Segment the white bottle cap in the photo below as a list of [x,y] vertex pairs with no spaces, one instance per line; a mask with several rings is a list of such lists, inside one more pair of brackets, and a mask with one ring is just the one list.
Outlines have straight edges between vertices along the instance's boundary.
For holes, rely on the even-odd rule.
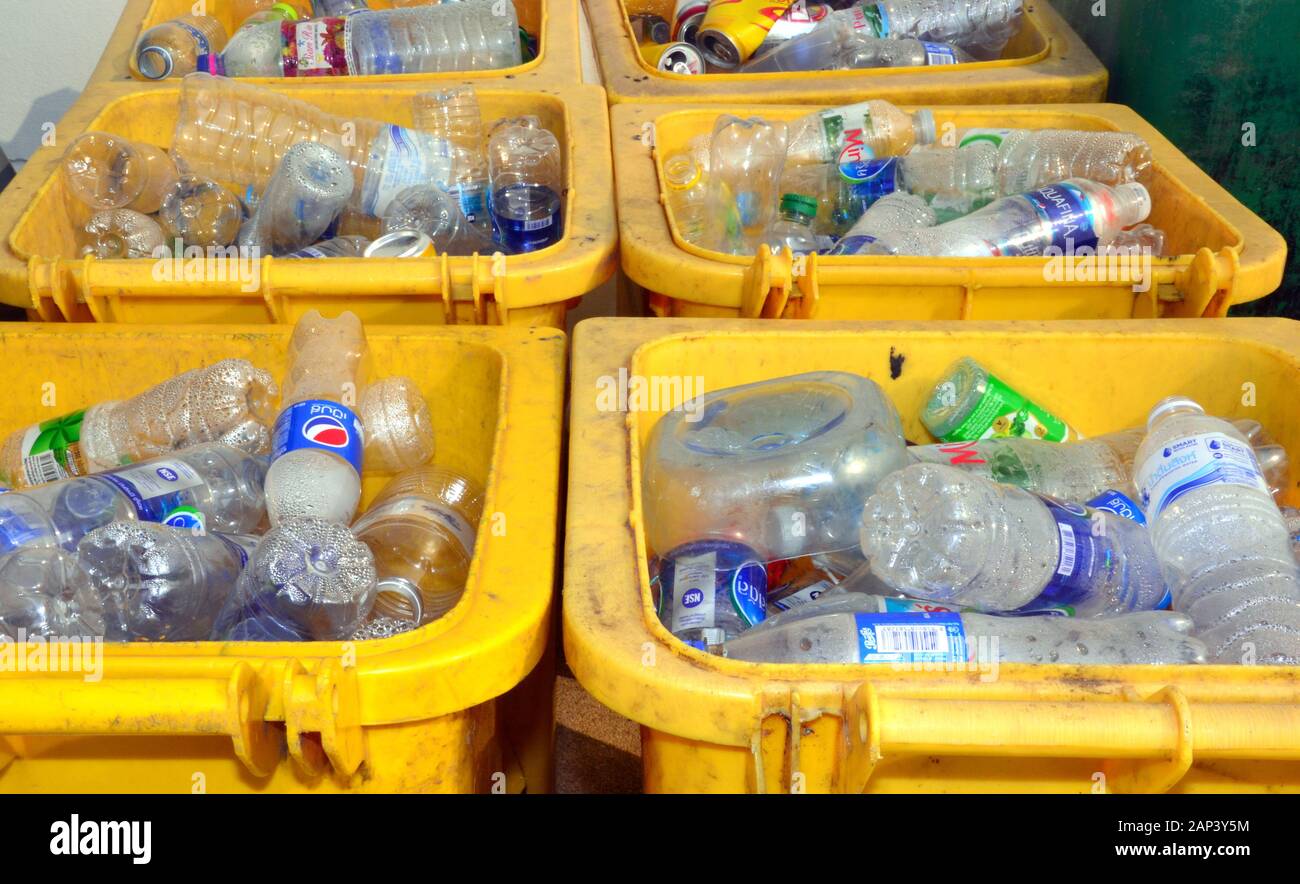
[[1119,184],[1113,189],[1115,205],[1116,220],[1120,227],[1128,227],[1145,221],[1150,214],[1152,206],[1151,198],[1149,192],[1145,186],[1139,183]]
[[932,110],[923,109],[915,112],[913,116],[915,137],[918,144],[931,144],[936,141],[937,133],[935,118]]
[[1176,410],[1189,409],[1201,414],[1205,413],[1203,407],[1193,400],[1184,396],[1171,396],[1162,400],[1154,406],[1148,417],[1147,425],[1148,431],[1164,416]]

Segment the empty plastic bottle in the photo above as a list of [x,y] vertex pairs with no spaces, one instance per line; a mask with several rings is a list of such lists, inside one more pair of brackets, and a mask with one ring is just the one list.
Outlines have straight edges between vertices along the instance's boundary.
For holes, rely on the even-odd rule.
[[333,319],[326,319],[313,309],[300,317],[289,344],[288,367],[283,385],[282,410],[274,426],[272,457],[266,480],[267,511],[273,526],[293,519],[316,518],[345,525],[351,522],[359,501],[364,439],[361,418],[344,402],[354,402],[364,381],[368,350],[364,330],[356,315],[348,311]]
[[155,251],[165,247],[164,234],[159,224],[150,217],[139,212],[128,209],[118,209],[94,213],[81,232],[81,254],[107,259],[132,259],[156,257]]
[[715,650],[728,658],[769,663],[844,663],[943,664],[1044,663],[1074,665],[1142,664],[1147,665],[1199,664],[1207,661],[1206,645],[1189,635],[1193,624],[1188,616],[1166,611],[1142,611],[1107,618],[1081,619],[1048,615],[1005,617],[959,612],[900,610],[892,598],[852,592],[822,598],[773,617]]
[[427,235],[438,253],[452,255],[490,254],[498,250],[491,238],[481,232],[461,211],[460,202],[453,196],[436,187],[426,185],[408,188],[395,196],[382,216],[384,234],[413,229]]
[[10,433],[0,448],[0,472],[10,488],[23,488],[102,471],[208,442],[224,443],[253,455],[270,451],[271,406],[278,390],[269,373],[242,359],[225,359],[206,367],[185,372],[124,401],[107,401]]
[[1201,405],[1184,397],[1170,397],[1155,405],[1148,419],[1148,433],[1136,453],[1136,478],[1151,527],[1151,537],[1165,577],[1173,594],[1173,608],[1192,617],[1198,636],[1208,645],[1212,662],[1300,665],[1300,576],[1284,520],[1246,437],[1226,420],[1206,415]]
[[895,192],[882,197],[872,204],[827,254],[834,255],[853,255],[859,253],[878,238],[892,231],[924,228],[934,225],[936,218],[935,213],[922,198],[906,193]]
[[297,258],[354,257],[362,257],[366,248],[371,242],[363,236],[348,235],[334,237],[289,253],[282,257]]
[[538,117],[527,116],[498,122],[491,132],[488,149],[491,198],[490,209],[494,240],[508,251],[516,253],[536,251],[559,242],[563,235],[563,176],[561,152],[556,135],[541,127]]
[[1164,231],[1149,224],[1144,223],[1127,230],[1123,230],[1112,239],[1107,248],[1115,251],[1136,249],[1149,251],[1152,257],[1160,257],[1164,255],[1166,236]]
[[273,0],[233,0],[228,4],[232,20],[236,25],[237,29],[266,21],[276,20],[281,21],[293,21],[303,16],[300,11],[294,4]]
[[752,59],[739,69],[743,73],[833,70],[956,64],[972,61],[972,57],[960,48],[947,43],[929,42],[907,38],[889,40],[877,38],[869,26],[862,8],[856,7],[833,12],[808,33],[789,40],[771,51]]
[[912,38],[953,43],[965,49],[977,59],[986,60],[998,58],[1009,39],[1019,31],[1023,20],[1023,0],[884,0],[863,6],[878,35],[889,39]]
[[484,146],[484,131],[477,97],[471,85],[416,95],[412,102],[414,125],[416,129],[430,133],[450,146],[451,156],[447,190],[459,200],[462,213],[482,234],[490,235],[491,226],[487,204],[489,173]]
[[496,0],[462,0],[457,2],[406,9],[376,10],[357,13],[347,18],[347,73],[363,75],[486,70],[516,66],[523,62],[518,19],[513,3]]
[[216,618],[232,594],[243,567],[258,541],[255,537],[196,532],[157,524],[115,521],[88,534],[77,546],[77,562],[104,603],[107,639],[113,641],[198,641],[209,639]]
[[[1117,490],[1136,499],[1140,494],[1133,484],[1133,463],[1138,447],[1146,433],[1145,428],[1133,428],[1080,441],[1061,444],[1026,438],[998,438],[909,446],[908,455],[913,461],[939,463],[957,467],[992,481],[1018,486],[1034,492],[1062,499],[1089,502],[1109,491]],[[1285,487],[1288,465],[1285,450],[1268,442],[1258,422],[1242,420],[1233,423],[1251,442],[1267,479],[1275,494]]]
[[319,17],[331,16],[345,16],[360,11],[366,11],[370,8],[365,0],[311,0],[312,14]]
[[651,563],[652,578],[659,592],[659,614],[666,627],[681,640],[702,648],[730,639],[764,620],[767,610],[767,576],[756,551],[742,543],[716,538],[685,543]]
[[966,215],[988,204],[1001,194],[998,181],[998,151],[989,142],[976,142],[960,150],[932,145],[915,147],[897,162],[896,185],[898,189],[923,197],[936,213],[936,223],[944,223]]
[[35,637],[56,638],[101,637],[105,632],[103,604],[74,555],[57,548],[23,548],[0,556],[0,635],[19,642]]
[[326,146],[311,142],[301,142],[288,150],[262,196],[252,217],[239,231],[240,248],[254,249],[274,255],[284,255],[315,243],[335,221],[352,196],[353,178],[343,158]]
[[921,421],[936,438],[946,442],[1008,437],[1035,438],[1053,442],[1076,441],[1082,436],[1059,418],[1012,388],[970,357],[964,357],[951,364],[936,384],[921,414]]
[[226,44],[228,34],[216,18],[204,15],[184,15],[146,30],[139,39],[133,53],[134,71],[140,78],[153,80],[182,76],[191,72],[215,70],[219,74],[219,54]]
[[431,414],[427,403],[414,380],[401,376],[389,376],[369,385],[361,396],[358,412],[365,431],[364,464],[368,472],[390,473],[422,466],[434,458],[435,440]]
[[421,625],[443,616],[453,608],[464,592],[475,545],[475,536],[482,513],[483,495],[477,484],[460,474],[432,465],[401,473],[384,487],[369,509],[353,526],[353,532],[374,554],[378,586],[372,617],[389,617]]
[[339,640],[349,638],[361,626],[374,604],[376,589],[375,561],[368,547],[358,541],[345,525],[317,519],[290,519],[271,529],[261,540],[240,577],[235,590],[217,619],[212,638],[235,641],[274,641]]
[[816,236],[813,226],[819,204],[815,197],[794,193],[787,193],[782,195],[778,217],[770,227],[766,239],[769,248],[775,253],[787,248],[795,255],[814,253],[830,246],[829,242]]
[[681,237],[691,244],[701,245],[705,243],[709,220],[708,190],[704,168],[692,151],[682,151],[668,157],[663,164],[664,180],[667,196],[667,205],[672,219]]
[[176,167],[166,152],[156,146],[101,132],[89,132],[78,137],[65,151],[61,165],[62,176],[66,189],[79,201],[96,211],[126,208],[145,214],[156,213],[177,178]]
[[263,490],[264,458],[252,456],[224,444],[207,444],[91,476],[74,478],[0,495],[0,551],[27,546],[61,547],[71,552],[88,532],[114,521],[159,522],[177,527],[235,534],[252,532],[265,518]]
[[343,157],[353,172],[355,185],[350,206],[360,212],[378,218],[396,193],[412,185],[447,181],[450,159],[445,144],[426,133],[363,118],[334,116],[309,103],[230,78],[194,74],[182,80],[180,109],[171,152],[183,172],[207,176],[241,193],[249,185],[257,192],[263,192],[286,152],[300,141],[318,142]]
[[1012,257],[1072,254],[1107,246],[1122,229],[1145,220],[1151,210],[1151,198],[1146,188],[1138,182],[1111,187],[1076,178],[996,201],[970,214],[927,230],[895,232],[882,237],[868,246],[864,254]]
[[1153,160],[1150,147],[1142,137],[1133,133],[1051,129],[1037,130],[973,129],[964,131],[958,145],[959,151],[978,145],[990,145],[997,149],[997,179],[1000,196],[1027,192],[1056,182],[1077,178],[1111,186],[1149,180]]
[[859,165],[874,158],[906,155],[916,144],[929,144],[935,140],[935,120],[932,111],[925,109],[909,114],[885,100],[872,100],[816,112],[789,123],[788,162],[796,164],[823,163],[836,163],[845,177],[853,181],[863,176]]
[[710,148],[708,184],[708,247],[732,254],[754,254],[764,240],[776,207],[776,198],[786,157],[787,129],[785,123],[765,121],[757,118],[744,119],[722,114],[715,123]]
[[844,372],[813,372],[704,393],[692,401],[692,408],[666,412],[656,423],[646,444],[642,482],[647,538],[650,548],[660,554],[694,541],[721,539],[738,542],[756,551],[764,562],[856,547],[863,502],[882,477],[906,464],[901,423],[892,403],[872,380]]
[[910,596],[998,612],[1044,606],[1071,605],[1080,616],[1098,616],[1158,608],[1167,604],[1166,588],[1145,527],[1110,511],[1039,496],[1013,486],[997,484],[953,467],[920,462],[884,478],[867,501],[862,516],[861,545],[875,575],[891,587]]
[[158,220],[169,243],[179,240],[182,246],[215,247],[226,247],[235,241],[243,216],[239,203],[226,188],[208,178],[190,175],[180,177],[166,195],[158,214]]

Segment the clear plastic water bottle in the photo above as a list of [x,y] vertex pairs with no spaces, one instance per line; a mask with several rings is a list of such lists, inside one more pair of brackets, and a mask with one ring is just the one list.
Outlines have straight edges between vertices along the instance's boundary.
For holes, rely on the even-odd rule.
[[271,405],[278,391],[269,373],[242,359],[227,359],[174,377],[126,400],[104,402],[9,433],[0,446],[0,476],[10,488],[23,488],[104,471],[204,443],[219,442],[254,455],[270,452]]
[[1108,249],[1117,251],[1126,250],[1144,250],[1149,251],[1152,257],[1162,257],[1165,253],[1166,235],[1164,231],[1149,224],[1144,223],[1118,233],[1107,246]]
[[156,257],[155,250],[165,246],[164,234],[158,223],[152,218],[139,212],[127,209],[96,212],[81,231],[81,256],[91,255],[103,259],[133,259]]
[[1004,617],[957,611],[926,603],[923,610],[905,600],[851,592],[827,596],[777,615],[715,650],[730,659],[770,663],[836,663],[947,664],[1040,663],[1075,665],[1141,664],[1146,665],[1201,664],[1207,661],[1206,645],[1191,636],[1191,618],[1170,611],[1142,611],[1104,618],[1081,619],[1043,614],[1028,616]]
[[353,178],[342,157],[328,147],[312,142],[300,142],[286,152],[279,168],[259,200],[254,214],[240,230],[238,241],[241,248],[277,255],[288,254],[315,243],[336,220],[351,198],[353,187]]
[[907,464],[900,420],[891,402],[872,380],[844,372],[813,372],[709,392],[693,400],[692,408],[666,412],[656,423],[647,442],[642,481],[647,537],[650,548],[661,554],[692,542],[719,538],[742,543],[767,561],[855,548],[863,502],[883,476]]
[[872,204],[827,254],[834,255],[853,255],[861,252],[880,237],[892,231],[918,229],[932,226],[936,219],[935,213],[922,198],[907,193],[895,192],[882,197]]
[[361,321],[350,311],[328,320],[313,309],[302,316],[295,326],[289,345],[288,367],[283,385],[282,410],[274,425],[272,458],[266,479],[266,503],[272,526],[289,520],[313,518],[346,525],[351,522],[359,501],[364,444],[363,424],[357,414],[346,403],[355,403],[364,380],[368,349]]
[[820,205],[815,197],[796,193],[787,193],[782,195],[778,217],[769,229],[766,240],[771,250],[775,253],[787,248],[795,255],[814,253],[829,246],[829,242],[821,239],[816,235],[812,225]]
[[257,542],[256,537],[195,532],[157,524],[115,521],[88,534],[77,546],[77,562],[102,600],[105,610],[106,638],[111,641],[199,641],[209,639],[216,618],[233,591],[243,567]]
[[65,151],[60,167],[62,180],[67,191],[84,205],[95,211],[128,208],[146,215],[157,211],[178,177],[175,164],[164,150],[144,142],[135,142],[103,132],[89,132],[78,137]]
[[483,235],[490,235],[491,226],[487,204],[489,173],[484,146],[484,132],[477,96],[471,85],[416,95],[412,102],[415,129],[430,133],[450,146],[451,158],[447,190],[459,200],[462,213]]
[[366,0],[311,0],[312,14],[321,17],[347,16],[359,11],[368,11],[370,8]]
[[935,140],[935,119],[932,111],[925,109],[908,114],[887,101],[877,99],[815,112],[789,123],[788,162],[795,164],[836,163],[846,178],[853,180],[863,177],[858,166],[868,161],[882,157],[906,155],[916,144],[929,144]]
[[786,157],[787,129],[784,123],[722,115],[716,120],[710,144],[708,186],[708,231],[706,242],[708,247],[732,254],[754,254],[764,239],[776,208],[776,198]]
[[1056,182],[1077,178],[1111,186],[1148,181],[1153,161],[1151,148],[1142,137],[1133,133],[1051,129],[1035,130],[972,129],[962,131],[957,151],[987,145],[997,150],[997,183],[1000,196],[1024,193]]
[[358,410],[365,431],[364,464],[367,472],[390,473],[416,468],[433,460],[435,440],[431,413],[428,404],[415,381],[405,376],[389,376],[369,385],[362,394]]
[[690,244],[705,245],[709,219],[708,187],[704,166],[692,151],[682,151],[667,157],[663,165],[664,180],[667,196],[667,205],[672,219],[681,237]]
[[227,36],[225,29],[217,19],[207,15],[185,15],[160,24],[145,31],[138,40],[133,53],[134,73],[144,79],[155,80],[180,76],[197,71],[219,70],[219,54],[226,44]]
[[303,248],[283,256],[289,258],[363,257],[366,247],[372,242],[363,236],[351,235],[334,237]]
[[891,587],[913,597],[999,612],[1068,605],[1081,616],[1102,616],[1167,606],[1166,589],[1145,526],[1112,512],[1036,495],[1013,486],[996,484],[962,470],[938,464],[915,463],[883,479],[867,502],[862,516],[861,545],[875,575]]
[[927,230],[898,232],[886,235],[867,247],[865,254],[1006,257],[1042,256],[1052,248],[1063,254],[1107,246],[1122,229],[1145,220],[1151,211],[1151,198],[1146,188],[1138,182],[1111,187],[1075,178],[1015,196],[1002,198],[971,214]]
[[935,386],[920,416],[922,422],[935,438],[946,442],[993,438],[1016,437],[1035,438],[1053,442],[1077,441],[1081,436],[1077,431],[1051,412],[1021,394],[969,357],[963,357],[949,366]]
[[238,80],[198,73],[184,78],[181,88],[181,104],[171,152],[182,172],[206,176],[242,194],[249,186],[257,193],[263,192],[288,149],[303,141],[318,142],[341,156],[352,170],[355,184],[350,209],[377,218],[396,194],[410,185],[447,181],[451,161],[446,145],[429,134],[365,118],[334,116],[309,103]]
[[258,544],[213,629],[213,639],[233,641],[319,641],[348,639],[363,623],[375,602],[376,576],[374,559],[368,547],[358,541],[345,525],[317,519],[290,519],[271,529]]
[[1023,0],[882,0],[863,7],[880,36],[892,39],[909,37],[921,40],[949,42],[962,47],[978,60],[998,59],[1007,43],[1020,29],[1023,19]]
[[298,9],[289,3],[272,0],[233,0],[229,5],[232,21],[236,23],[237,31],[247,27],[266,22],[295,21],[302,17]]
[[411,8],[359,12],[347,18],[347,55],[348,73],[363,75],[485,70],[512,67],[523,63],[517,15],[513,3],[496,0],[462,0],[457,2]]
[[253,532],[265,517],[264,496],[265,460],[222,444],[207,444],[99,474],[75,478],[0,495],[0,552],[26,546],[61,547],[72,552],[86,534],[113,521],[157,522],[183,528],[238,534]]
[[998,150],[989,142],[976,142],[960,150],[932,145],[913,148],[906,156],[899,159],[897,167],[897,188],[924,198],[936,214],[936,223],[944,223],[966,215],[988,204],[1000,195],[998,171]]
[[439,188],[431,186],[415,186],[399,192],[390,203],[381,218],[383,233],[414,230],[426,234],[439,254],[457,255],[490,254],[498,250],[491,238],[481,232],[463,213],[457,198]]
[[1148,419],[1148,432],[1136,455],[1136,478],[1151,527],[1151,536],[1176,609],[1187,614],[1195,623],[1197,636],[1207,643],[1212,662],[1300,665],[1300,570],[1293,555],[1288,530],[1248,441],[1229,421],[1207,415],[1199,404],[1184,397],[1169,397],[1155,406]]
[[475,536],[482,513],[483,494],[478,485],[466,477],[437,466],[425,466],[399,474],[383,488],[369,509],[353,526],[353,533],[374,555],[378,586],[372,618],[390,617],[420,626],[444,615],[452,609],[463,594],[475,548]]
[[181,246],[223,247],[235,242],[243,216],[239,203],[228,190],[210,179],[199,176],[185,175],[180,177],[166,195],[158,213],[158,220],[169,243],[180,242]]
[[742,73],[834,70],[955,64],[973,61],[972,57],[960,48],[947,43],[922,41],[908,38],[889,40],[878,38],[868,25],[863,9],[857,6],[833,12],[808,33],[789,40],[769,52],[755,57],[739,68]]
[[50,638],[99,637],[105,634],[103,603],[73,554],[56,548],[22,548],[0,556],[0,635],[17,642],[36,637]]
[[744,544],[722,539],[708,539],[682,544],[651,564],[653,580],[658,588],[660,616],[666,627],[678,638],[703,649],[733,638],[764,620],[767,613],[767,575],[757,552]]
[[541,126],[538,117],[528,116],[498,122],[492,131],[488,147],[491,196],[490,209],[494,240],[505,249],[517,253],[536,251],[558,243],[563,235],[563,177],[560,147],[555,135]]

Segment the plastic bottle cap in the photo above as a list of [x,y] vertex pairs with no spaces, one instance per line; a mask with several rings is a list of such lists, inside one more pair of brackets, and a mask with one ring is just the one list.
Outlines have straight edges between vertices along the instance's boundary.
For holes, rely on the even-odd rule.
[[1195,401],[1185,396],[1171,396],[1162,400],[1154,406],[1148,417],[1147,426],[1149,430],[1164,416],[1176,410],[1183,409],[1191,409],[1201,414],[1205,413],[1204,408]]
[[297,9],[290,4],[281,2],[273,4],[270,8],[271,11],[276,12],[284,16],[287,21],[294,21],[298,20],[299,16]]
[[1140,183],[1120,184],[1114,188],[1115,200],[1117,207],[1118,220],[1124,228],[1144,221],[1148,218],[1152,208],[1152,202],[1149,192],[1145,186]]
[[170,54],[163,47],[151,45],[142,48],[137,55],[137,67],[142,75],[149,79],[163,79],[170,75],[173,69],[173,60]]
[[917,143],[925,145],[935,143],[937,135],[936,124],[933,111],[927,109],[917,110],[913,116],[914,124],[914,133]]
[[819,205],[817,199],[807,195],[795,193],[787,193],[782,195],[780,207],[781,211],[795,213],[807,218],[815,218]]

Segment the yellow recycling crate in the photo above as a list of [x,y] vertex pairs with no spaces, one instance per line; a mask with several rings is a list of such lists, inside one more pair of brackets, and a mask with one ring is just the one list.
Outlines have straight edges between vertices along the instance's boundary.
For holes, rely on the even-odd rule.
[[[508,81],[518,85],[534,81],[556,84],[575,84],[581,82],[578,13],[574,0],[513,0],[520,26],[536,41],[536,57],[517,66],[483,71],[458,71],[423,74],[372,75],[360,77],[249,78],[245,81],[264,85],[274,83],[301,84],[310,87],[336,85],[344,79],[350,82],[401,86],[422,83],[428,89],[466,84],[478,86]],[[199,8],[220,21],[229,37],[240,24],[234,20],[231,0],[201,0],[201,5],[193,0],[127,0],[125,8],[88,83],[132,81],[142,86],[152,82],[134,78],[131,71],[131,54],[140,35],[149,28],[180,16],[193,14]],[[372,9],[391,8],[391,0],[367,0]],[[304,8],[310,6],[310,0],[302,0],[297,6]]]
[[710,133],[719,113],[791,121],[816,109],[808,106],[730,106],[690,107],[626,104],[611,108],[623,272],[648,292],[651,307],[657,315],[684,316],[844,319],[1000,319],[1193,317],[1225,315],[1230,305],[1261,298],[1281,285],[1287,246],[1280,234],[1234,198],[1133,110],[1115,104],[934,107],[939,139],[967,128],[1071,129],[1134,132],[1152,147],[1154,162],[1150,224],[1166,231],[1166,258],[1152,258],[1150,268],[1083,259],[865,256],[772,255],[764,245],[757,256],[734,256],[688,244],[671,221],[663,178],[663,160],[684,148],[693,136]]
[[831,104],[882,97],[901,103],[1037,103],[1092,102],[1105,100],[1109,72],[1047,1],[1026,2],[1022,30],[1008,44],[1001,59],[964,65],[754,74],[722,73],[683,75],[656,70],[640,53],[628,14],[650,13],[673,22],[675,0],[586,0],[595,48],[611,103],[631,101]]
[[[706,391],[814,370],[852,371],[878,382],[898,407],[909,440],[928,439],[918,415],[937,377],[954,360],[968,354],[1037,400],[1061,403],[1061,415],[1087,436],[1143,424],[1152,404],[1169,394],[1190,394],[1214,414],[1257,419],[1291,452],[1300,451],[1300,321],[1246,318],[1229,320],[864,323],[588,319],[576,328],[572,368],[563,611],[566,662],[587,691],[616,712],[641,724],[645,789],[652,792],[1107,792],[1300,790],[1300,668],[1261,666],[1085,666],[1012,664],[903,671],[888,665],[764,665],[713,656],[676,641],[659,621],[651,599],[640,478],[647,437],[660,414],[680,403],[685,378],[701,378]],[[641,391],[625,403],[644,410],[619,409],[618,389]],[[1293,477],[1283,498],[1300,505],[1300,486]]]
[[[526,114],[536,115],[561,143],[565,180],[563,240],[545,249],[522,255],[437,256],[429,259],[370,258],[278,259],[205,261],[199,257],[174,261],[79,259],[59,169],[63,149],[84,131],[103,131],[169,148],[178,113],[180,83],[169,84],[140,89],[130,84],[102,85],[87,91],[56,127],[56,143],[37,152],[0,196],[0,302],[30,309],[41,319],[135,323],[188,322],[218,323],[293,322],[308,309],[351,309],[367,322],[410,324],[439,323],[516,324],[563,327],[566,310],[612,275],[616,261],[608,125],[602,89],[592,86],[479,89],[478,96],[485,122]],[[403,125],[412,124],[411,98],[427,87],[377,88],[342,85],[292,94],[337,115],[374,118]]]
[[[368,642],[206,642],[113,644],[51,645],[35,665],[36,642],[0,646],[0,791],[345,792],[547,790],[551,787],[553,654],[548,650],[554,587],[565,341],[557,330],[370,326],[367,330],[374,376],[411,376],[431,405],[439,464],[468,476],[486,487],[484,508],[465,594],[451,613],[415,631]],[[3,426],[14,429],[98,400],[128,396],[178,373],[226,357],[242,357],[282,375],[290,326],[78,326],[21,323],[0,325],[0,350],[10,368]],[[368,504],[389,477],[366,475],[362,502]]]

